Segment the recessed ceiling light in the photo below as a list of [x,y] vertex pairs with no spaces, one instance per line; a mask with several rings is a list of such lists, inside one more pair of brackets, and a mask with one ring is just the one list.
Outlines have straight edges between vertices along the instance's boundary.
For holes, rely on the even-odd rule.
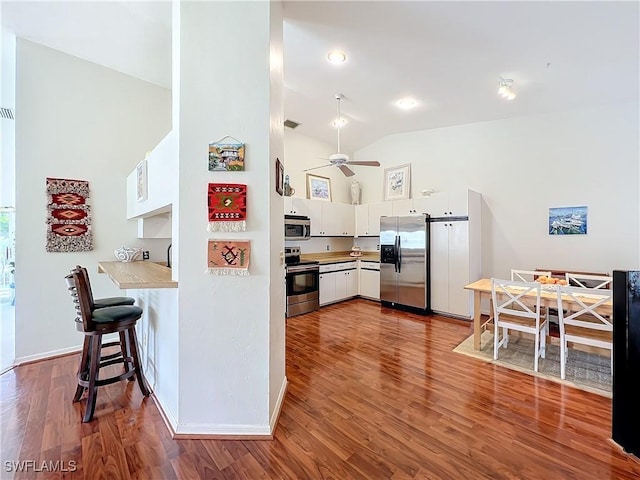
[[417,106],[418,102],[415,99],[407,97],[399,100],[395,103],[397,107],[402,109],[404,110],[408,110],[413,108]]
[[330,52],[329,51],[328,57],[327,57],[330,62],[336,64],[340,64],[345,62],[346,60],[346,54],[341,51],[335,50]]
[[336,119],[332,122],[333,127],[340,128],[344,126],[348,123],[346,119],[344,117],[341,117]]

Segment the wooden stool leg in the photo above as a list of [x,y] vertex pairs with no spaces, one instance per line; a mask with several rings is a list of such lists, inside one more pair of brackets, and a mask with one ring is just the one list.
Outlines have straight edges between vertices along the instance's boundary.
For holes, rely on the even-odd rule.
[[91,336],[90,345],[91,343],[90,360],[89,379],[87,403],[83,420],[83,424],[91,421],[94,413],[97,396],[97,388],[96,383],[98,376],[100,362],[102,338],[101,334]]
[[129,344],[133,360],[134,366],[136,372],[135,375],[137,379],[139,387],[142,393],[145,397],[150,395],[150,392],[147,386],[142,373],[142,368],[141,364],[139,360],[137,348],[137,339],[136,335],[135,326],[133,326],[127,330],[127,334],[129,338]]
[[[131,351],[130,347],[129,338],[124,331],[119,332],[121,350],[124,362],[124,368],[127,373],[135,368],[131,359]],[[136,379],[132,376],[128,378],[128,381],[132,381]]]
[[[77,375],[79,381],[83,376],[86,378],[88,374],[89,367],[88,364],[89,360],[90,338],[87,336],[84,337],[82,352],[81,355],[81,359],[79,365]],[[78,383],[73,399],[74,403],[79,401],[85,388]]]

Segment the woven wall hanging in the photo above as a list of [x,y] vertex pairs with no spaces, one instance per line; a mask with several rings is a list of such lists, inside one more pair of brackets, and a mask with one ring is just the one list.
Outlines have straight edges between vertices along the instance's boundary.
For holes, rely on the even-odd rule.
[[250,245],[250,240],[208,240],[208,253],[207,257],[208,263],[207,273],[218,275],[249,275]]
[[89,200],[89,181],[51,178],[46,178],[46,188],[48,201],[47,208],[47,229],[46,252],[76,252],[89,251],[93,249]]
[[219,184],[209,183],[208,188],[208,231],[217,232],[237,232],[246,230],[246,202],[247,186],[239,184]]

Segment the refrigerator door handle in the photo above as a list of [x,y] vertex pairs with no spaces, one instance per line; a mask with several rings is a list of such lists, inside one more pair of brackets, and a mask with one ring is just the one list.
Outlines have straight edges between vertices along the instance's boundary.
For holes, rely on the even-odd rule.
[[401,238],[402,237],[398,236],[396,237],[397,249],[396,261],[397,265],[397,272],[401,274],[401,265],[402,261],[401,248]]
[[398,254],[399,253],[398,246],[398,240],[399,238],[396,234],[394,241],[394,272],[398,274]]

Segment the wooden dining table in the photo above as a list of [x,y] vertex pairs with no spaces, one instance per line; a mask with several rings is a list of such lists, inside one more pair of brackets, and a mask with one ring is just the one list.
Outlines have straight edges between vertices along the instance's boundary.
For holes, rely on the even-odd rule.
[[[473,292],[473,303],[474,307],[473,324],[473,328],[474,350],[481,350],[481,337],[483,325],[493,319],[493,312],[491,311],[488,318],[483,321],[481,311],[481,302],[483,297],[489,299],[489,305],[492,305],[491,298],[491,278],[485,278],[476,281],[465,286],[464,288]],[[541,306],[556,309],[558,308],[557,292],[555,288],[543,288],[541,294]],[[596,309],[600,314],[611,317],[613,314],[613,306],[611,301],[607,301]],[[569,297],[563,296],[563,310],[571,310],[575,303]],[[595,303],[599,301],[599,299],[587,296],[580,299],[587,305]],[[528,295],[533,296],[533,294]]]

